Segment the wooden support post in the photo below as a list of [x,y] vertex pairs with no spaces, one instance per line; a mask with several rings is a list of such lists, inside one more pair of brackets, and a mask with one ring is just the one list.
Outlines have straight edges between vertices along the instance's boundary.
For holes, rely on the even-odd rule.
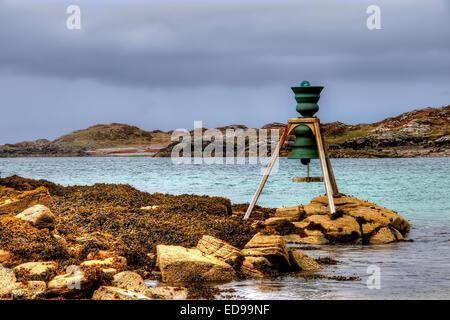
[[315,135],[318,149],[323,176],[324,180],[325,188],[328,199],[329,204],[330,214],[336,213],[335,205],[334,203],[333,194],[328,167],[326,160],[326,158],[323,141],[320,129],[319,120],[314,121]]
[[262,190],[275,163],[275,161],[279,155],[279,152],[288,134],[290,127],[289,123],[285,128],[285,129],[281,138],[275,150],[272,154],[270,161],[265,171],[257,189],[247,210],[243,219],[245,220],[248,219],[257,201]]

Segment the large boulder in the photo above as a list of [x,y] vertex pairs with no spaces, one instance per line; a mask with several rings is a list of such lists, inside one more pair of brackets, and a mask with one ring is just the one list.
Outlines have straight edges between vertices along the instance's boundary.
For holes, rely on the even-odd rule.
[[235,273],[232,267],[223,261],[213,256],[204,254],[203,252],[197,249],[188,249],[180,246],[158,245],[157,248],[157,263],[161,272],[162,280],[165,282],[178,282],[201,281],[230,281],[235,277]]
[[31,207],[19,213],[16,217],[28,222],[32,225],[38,228],[44,228],[53,229],[55,219],[54,215],[49,208],[43,205],[38,204]]
[[51,261],[44,262],[29,262],[18,265],[14,269],[15,272],[20,278],[28,280],[43,280],[45,281],[49,279],[54,276],[58,267],[58,263]]
[[127,290],[128,291],[132,291],[142,293],[146,291],[147,290],[147,286],[145,285],[144,281],[140,275],[134,272],[130,271],[125,271],[114,275],[112,283],[113,286],[116,287]]
[[289,256],[288,251],[282,236],[276,235],[264,235],[258,232],[244,247],[244,248],[241,252],[244,256],[263,257],[267,259],[271,263],[272,267],[281,272],[286,270],[290,268]]
[[305,254],[297,250],[292,250],[288,253],[290,253],[291,264],[292,264],[294,270],[307,271],[316,271],[321,269],[321,267],[316,261]]
[[95,300],[153,300],[144,294],[127,290],[122,288],[107,286],[100,286],[93,294],[92,299]]
[[21,193],[13,197],[6,197],[0,199],[0,214],[8,214],[15,215],[34,205],[40,204],[50,208],[53,206],[53,200],[47,189],[44,187],[40,187],[34,190],[21,192]]
[[199,241],[196,248],[205,254],[210,255],[219,259],[231,265],[235,264],[237,259],[241,256],[240,250],[219,239],[208,235],[204,235]]
[[12,298],[12,289],[13,291],[16,285],[16,278],[14,273],[13,270],[4,267],[0,265],[0,299],[5,299]]

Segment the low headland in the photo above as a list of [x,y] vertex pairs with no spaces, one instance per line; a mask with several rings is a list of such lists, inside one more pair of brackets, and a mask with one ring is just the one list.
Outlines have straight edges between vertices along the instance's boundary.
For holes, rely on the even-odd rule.
[[[404,113],[398,116],[370,124],[349,125],[339,122],[321,124],[325,140],[329,147],[329,155],[333,158],[390,158],[413,157],[450,157],[450,105],[439,108],[425,108]],[[0,157],[57,157],[80,156],[143,156],[170,157],[173,147],[179,142],[171,142],[172,131],[165,132],[158,130],[146,131],[134,126],[124,124],[114,123],[106,125],[97,125],[70,133],[52,141],[41,139],[33,141],[5,144],[0,147]],[[276,129],[281,137],[285,125],[280,123],[273,123],[262,126],[262,129]],[[295,137],[291,135],[281,151],[280,156],[286,156],[289,152]],[[249,129],[244,125],[232,125],[224,127],[216,128],[224,133],[228,129]],[[271,143],[260,138],[257,143]],[[249,147],[247,138],[246,148],[247,152]]]
[[[380,206],[341,194],[335,198],[338,214],[329,216],[326,196],[316,197],[308,204],[275,209],[256,206],[249,220],[241,220],[249,204],[233,204],[227,198],[192,195],[175,195],[142,192],[128,185],[108,184],[96,184],[92,186],[61,186],[45,180],[35,180],[12,176],[0,179],[0,299],[88,299],[111,300],[190,299],[206,298],[212,299],[222,294],[214,285],[234,280],[267,278],[283,275],[299,276],[306,279],[326,277],[319,272],[334,262],[330,258],[313,259],[293,245],[355,244],[370,245],[403,241],[410,229],[409,222],[396,213]],[[158,285],[146,285],[145,280],[153,280]],[[351,280],[344,277],[335,280]]]

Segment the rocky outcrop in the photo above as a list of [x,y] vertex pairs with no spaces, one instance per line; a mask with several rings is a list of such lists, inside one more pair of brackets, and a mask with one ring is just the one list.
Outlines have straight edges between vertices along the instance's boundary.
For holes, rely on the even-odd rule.
[[43,205],[38,204],[31,207],[16,215],[16,218],[18,218],[28,222],[32,225],[38,228],[44,228],[53,229],[55,219],[55,215],[51,211],[50,209]]
[[[337,212],[336,216],[332,217],[329,215],[328,202],[327,197],[323,196],[312,199],[311,203],[303,206],[304,215],[297,221],[290,221],[297,228],[292,234],[283,234],[283,238],[287,243],[310,244],[326,244],[330,242],[336,243],[387,243],[395,241],[401,241],[405,235],[409,232],[410,228],[408,221],[396,213],[392,211],[372,203],[343,195],[334,198]],[[270,226],[274,218],[266,220],[265,224]]]
[[177,246],[157,245],[157,263],[161,272],[162,280],[165,282],[177,282],[200,281],[230,281],[235,277],[235,273],[232,267],[228,264],[213,256],[207,255],[197,249],[188,249],[183,247]]

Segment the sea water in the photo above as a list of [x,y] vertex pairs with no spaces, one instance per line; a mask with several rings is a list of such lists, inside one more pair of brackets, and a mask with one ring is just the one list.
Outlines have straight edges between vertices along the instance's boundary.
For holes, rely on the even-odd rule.
[[[411,222],[411,231],[407,238],[415,241],[382,245],[358,246],[336,245],[314,246],[317,250],[303,251],[313,257],[329,257],[338,261],[336,265],[325,266],[320,275],[356,277],[356,280],[346,281],[327,279],[308,279],[286,276],[274,279],[252,280],[233,282],[220,286],[236,290],[230,294],[237,298],[252,299],[442,299],[450,299],[450,158],[416,158],[412,159],[331,159],[340,192],[366,200],[396,211]],[[90,157],[86,158],[0,158],[0,175],[4,177],[15,174],[28,178],[49,180],[62,185],[91,185],[95,183],[127,183],[142,191],[178,194],[187,193],[228,197],[234,203],[246,203],[250,201],[261,178],[262,164],[186,164],[176,165],[168,158],[130,157]],[[291,183],[292,176],[305,176],[305,168],[297,161],[281,158],[277,170],[270,176],[257,204],[267,207],[280,207],[308,203],[313,197],[324,194],[323,183]],[[320,175],[320,167],[317,160],[311,160],[311,176]],[[379,290],[373,287],[374,268],[379,271]]]

